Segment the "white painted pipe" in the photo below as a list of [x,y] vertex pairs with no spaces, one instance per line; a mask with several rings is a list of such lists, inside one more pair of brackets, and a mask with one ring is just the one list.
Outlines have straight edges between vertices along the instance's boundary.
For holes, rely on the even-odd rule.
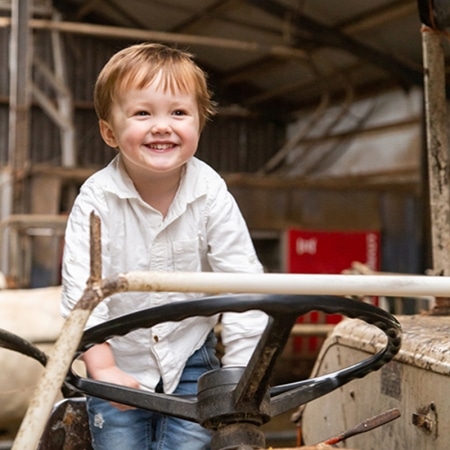
[[29,406],[13,443],[12,450],[35,450],[43,433],[47,420],[55,402],[60,389],[66,376],[74,355],[79,343],[84,328],[90,314],[90,310],[82,309],[77,308],[73,310],[65,322],[60,334],[54,345],[45,369],[36,387],[30,400]]
[[417,297],[427,296],[450,297],[450,277],[413,275],[345,275],[323,274],[259,274],[199,272],[195,273],[175,272],[130,272],[119,276],[128,291],[162,291],[201,292],[210,294],[229,293],[267,293],[321,295],[370,296]]

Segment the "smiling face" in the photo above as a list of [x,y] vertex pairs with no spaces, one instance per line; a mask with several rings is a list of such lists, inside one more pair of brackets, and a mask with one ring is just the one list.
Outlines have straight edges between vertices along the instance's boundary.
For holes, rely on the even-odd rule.
[[149,85],[141,89],[128,89],[119,94],[113,103],[108,120],[100,120],[100,130],[103,138],[108,145],[119,150],[126,168],[132,179],[173,175],[179,176],[183,166],[196,152],[200,135],[200,126],[199,110],[195,96],[189,92],[183,92],[176,88],[164,88],[158,74]]

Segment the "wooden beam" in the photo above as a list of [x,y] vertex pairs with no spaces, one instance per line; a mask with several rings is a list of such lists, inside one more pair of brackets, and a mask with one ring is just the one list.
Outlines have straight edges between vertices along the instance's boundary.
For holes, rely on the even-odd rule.
[[337,191],[386,191],[407,192],[419,195],[421,187],[420,175],[416,169],[404,169],[404,170],[386,171],[369,174],[351,175],[329,178],[287,177],[273,175],[267,176],[263,176],[245,173],[221,174],[230,188],[237,188],[260,189],[285,191],[306,189]]
[[12,4],[11,19],[11,33],[9,63],[10,77],[9,118],[9,164],[13,170],[13,201],[12,208],[14,212],[21,212],[24,207],[24,197],[22,176],[29,163],[29,113],[31,101],[31,73],[32,37],[29,27],[29,22],[31,14],[31,0],[14,0]]
[[339,28],[347,34],[352,34],[373,29],[377,27],[412,14],[417,14],[417,5],[409,0],[400,0],[402,1],[392,2],[364,13],[364,14],[354,17],[347,22],[340,24]]
[[[443,49],[442,32],[425,27],[422,32],[423,43],[425,89],[425,100],[426,120],[429,199],[431,218],[432,270],[435,275],[450,276],[450,198],[449,177],[447,113],[447,104],[445,96],[445,61]],[[448,314],[450,310],[450,295],[436,298],[435,314]]]
[[422,72],[396,59],[390,55],[373,48],[362,43],[349,36],[337,29],[322,24],[303,14],[299,14],[297,10],[285,6],[273,0],[267,0],[263,2],[259,0],[244,0],[248,3],[279,19],[284,19],[287,14],[291,13],[292,21],[293,26],[297,27],[303,36],[307,33],[320,45],[332,48],[338,48],[356,56],[358,58],[383,70],[388,72],[392,75],[409,84],[423,86],[423,79]]
[[200,11],[192,15],[185,21],[179,24],[173,29],[170,31],[175,32],[193,32],[202,28],[206,24],[213,18],[217,19],[217,16],[221,13],[229,11],[231,8],[235,7],[239,0],[216,0],[213,4],[207,6]]
[[253,106],[277,97],[284,95],[288,95],[292,92],[299,91],[306,92],[310,90],[316,89],[320,86],[329,86],[329,82],[338,79],[350,78],[351,74],[362,68],[362,64],[359,62],[332,72],[328,75],[324,76],[314,76],[314,78],[300,79],[291,83],[286,83],[273,89],[264,91],[257,95],[248,98],[245,102],[246,105]]
[[[302,60],[306,58],[305,52],[300,49],[283,45],[268,45],[252,41],[246,41],[195,35],[183,34],[110,26],[98,25],[74,22],[57,22],[50,20],[31,19],[29,23],[30,27],[34,29],[41,29],[54,30],[66,33],[76,34],[115,39],[125,39],[146,41],[150,40],[164,42],[179,43],[236,50],[255,53],[276,55],[280,57],[289,58],[293,58]],[[0,27],[7,27],[11,25],[11,19],[4,17],[0,17]]]
[[[253,173],[220,173],[230,187],[256,189],[284,190],[301,189],[336,190],[349,190],[353,191],[362,190],[389,191],[393,189],[416,193],[421,187],[419,170],[413,169],[402,169],[357,175],[348,175],[339,177],[327,178],[288,177],[273,175],[260,175]],[[42,164],[33,166],[31,174],[43,175],[47,174],[68,181],[82,182],[102,167],[80,168],[65,168]]]

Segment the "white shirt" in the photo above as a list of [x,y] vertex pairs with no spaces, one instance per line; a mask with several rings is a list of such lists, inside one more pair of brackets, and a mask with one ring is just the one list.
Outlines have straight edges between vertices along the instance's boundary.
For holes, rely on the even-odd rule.
[[[118,155],[108,166],[93,175],[84,183],[70,213],[66,231],[62,274],[63,278],[62,313],[65,318],[81,297],[90,273],[89,232],[89,216],[93,210],[101,218],[102,264],[102,278],[132,271],[202,271],[260,273],[263,269],[257,257],[245,222],[233,197],[228,191],[224,180],[208,165],[194,157],[188,162],[177,193],[165,217],[142,200],[125,170]],[[115,337],[109,341],[118,367],[135,377],[144,389],[153,390],[162,376],[165,392],[170,393],[176,388],[187,360],[204,342],[208,334],[217,322],[218,316],[210,317],[192,317],[179,322],[160,323],[151,329],[133,331],[124,337]],[[246,365],[267,322],[267,316],[258,310],[244,313],[223,313],[222,318],[222,341],[226,349],[222,361],[223,366]],[[124,314],[159,305],[196,298],[199,294],[168,292],[129,292],[116,294],[104,300],[96,307],[88,321],[89,327]]]

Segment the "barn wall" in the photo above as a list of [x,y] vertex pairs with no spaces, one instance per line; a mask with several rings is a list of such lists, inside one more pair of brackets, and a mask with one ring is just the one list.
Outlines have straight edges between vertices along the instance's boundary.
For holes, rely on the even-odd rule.
[[[72,94],[75,108],[74,115],[76,135],[77,169],[84,169],[89,173],[107,164],[115,156],[115,151],[104,144],[98,131],[98,123],[93,107],[92,98],[93,88],[98,73],[112,54],[130,43],[108,39],[104,40],[62,33],[67,69],[66,84]],[[253,172],[259,169],[281,144],[285,134],[285,125],[261,118],[219,114],[213,121],[207,124],[200,141],[198,156],[222,172]],[[61,167],[61,145],[59,129],[34,100],[30,115],[30,143],[29,156],[32,168],[45,166],[47,175],[33,174],[25,185],[28,212],[34,214],[63,214],[69,212],[76,191],[83,180],[83,176],[67,177],[52,173],[47,168]],[[31,272],[22,277],[24,283],[30,282],[34,288],[58,282],[58,259],[59,254],[58,239],[41,237],[28,238],[24,241],[34,254]],[[3,69],[0,73],[0,165],[8,174],[9,70],[9,30],[3,27],[0,31],[0,64]],[[33,30],[34,56],[52,67],[53,58],[49,31]],[[55,96],[51,85],[33,68],[33,82],[53,100]],[[1,268],[8,271],[10,262],[15,258],[11,251],[2,251]],[[27,257],[22,247],[15,252],[20,255],[19,267],[26,266],[23,270],[28,270]],[[1,198],[8,198],[11,194],[8,183],[4,183],[0,190]],[[0,211],[0,221],[8,217],[10,209],[4,201],[4,210]],[[4,233],[2,247],[10,234]],[[44,177],[51,178],[48,183]]]
[[422,199],[417,193],[362,190],[358,191],[319,189],[299,189],[294,191],[235,188],[230,189],[237,199],[260,250],[263,262],[270,271],[284,271],[283,238],[286,229],[293,228],[314,231],[364,231],[373,230],[381,232],[381,270],[387,272],[410,273],[423,273],[427,269],[424,253],[424,233],[422,211]]
[[[104,40],[87,37],[64,34],[63,38],[68,77],[66,81],[74,100],[75,108],[75,115],[77,162],[78,167],[96,167],[105,166],[116,153],[104,144],[99,134],[97,121],[92,102],[93,88],[98,73],[112,54],[125,46],[130,45],[130,41],[118,42],[110,39]],[[257,170],[276,150],[281,145],[285,132],[285,125],[265,119],[239,116],[219,115],[212,122],[207,124],[201,139],[198,155],[220,171],[239,172],[249,172]],[[34,103],[31,113],[30,124],[30,159],[32,163],[47,164],[57,166],[61,165],[61,154],[59,130],[47,115]],[[9,90],[8,61],[8,44],[9,34],[7,29],[0,29],[0,63],[2,68],[0,78],[0,164],[8,164],[8,102]],[[49,31],[34,31],[34,54],[51,67],[52,57]],[[54,95],[51,88],[45,80],[34,71],[33,80],[50,97]]]
[[370,175],[380,173],[390,174],[395,178],[398,172],[419,172],[422,152],[422,121],[423,95],[420,89],[416,88],[409,91],[395,90],[387,92],[348,104],[342,104],[328,108],[311,125],[311,118],[317,111],[307,112],[288,128],[288,134],[291,138],[301,131],[302,139],[290,153],[286,163],[286,172],[292,175],[302,176],[307,175],[317,177],[335,177],[353,175]]
[[[326,230],[351,230],[378,229],[383,232],[385,248],[383,270],[421,271],[420,239],[421,219],[420,197],[417,192],[401,193],[358,188],[341,190],[305,188],[275,189],[231,185],[230,189],[237,198],[261,252],[273,270],[282,270],[282,253],[280,246],[283,231],[290,227]],[[288,138],[306,125],[302,143],[286,158],[282,176],[343,177],[350,175],[406,170],[410,173],[419,170],[421,96],[420,90],[408,93],[398,92],[352,105],[343,115],[343,108],[331,107],[312,128],[307,126],[314,111],[303,112],[298,122],[289,128]],[[63,34],[67,61],[68,85],[74,97],[75,109],[77,160],[79,168],[95,169],[108,163],[116,153],[104,145],[100,138],[92,102],[92,91],[96,76],[104,64],[113,53],[129,43]],[[205,128],[197,155],[222,173],[255,173],[284,145],[285,126],[262,118],[219,115]],[[61,163],[59,130],[35,103],[31,111],[30,156],[32,164],[42,164],[58,167]],[[0,165],[6,166],[8,159],[8,38],[7,29],[0,29],[0,62],[5,69],[0,72]],[[48,32],[35,31],[35,53],[50,65],[51,57]],[[72,197],[63,196],[66,188],[63,182],[57,199],[62,198],[58,211],[43,211],[31,204],[30,211],[56,213],[69,211]],[[35,73],[35,81],[51,96],[51,89]],[[406,244],[409,252],[398,252],[391,249],[403,249]],[[39,279],[45,281],[45,273],[42,277],[38,267]],[[388,124],[400,123],[397,129]],[[45,272],[52,270],[45,263]]]
[[[274,240],[281,239],[284,230],[291,227],[312,230],[345,231],[380,230],[382,239],[382,271],[406,273],[423,273],[428,268],[426,258],[427,237],[425,233],[421,181],[423,174],[423,150],[422,93],[418,88],[411,91],[394,91],[347,105],[332,106],[321,114],[320,120],[316,120],[316,111],[303,112],[298,121],[289,127],[287,139],[299,139],[298,145],[285,157],[283,165],[271,173],[283,177],[307,177],[311,180],[338,180],[333,187],[320,189],[306,188],[251,189],[239,188],[233,190],[245,214],[250,228],[274,249],[281,252],[278,257],[268,254],[268,265],[275,268],[274,261],[283,262],[282,249],[274,245]],[[386,184],[382,189],[367,188],[367,184],[355,182],[351,188],[344,180],[358,179],[383,177]],[[407,188],[402,184],[404,179],[411,181]]]

